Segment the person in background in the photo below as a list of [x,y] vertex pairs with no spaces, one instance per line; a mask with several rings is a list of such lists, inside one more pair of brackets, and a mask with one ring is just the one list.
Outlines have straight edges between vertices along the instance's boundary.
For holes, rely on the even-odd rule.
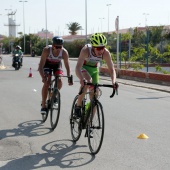
[[[20,58],[20,62],[21,60],[20,66],[23,66],[23,52],[21,50],[22,48],[18,45],[17,45],[14,50],[12,54],[13,54],[13,58],[17,53]],[[12,66],[14,66],[14,63],[12,63]]]

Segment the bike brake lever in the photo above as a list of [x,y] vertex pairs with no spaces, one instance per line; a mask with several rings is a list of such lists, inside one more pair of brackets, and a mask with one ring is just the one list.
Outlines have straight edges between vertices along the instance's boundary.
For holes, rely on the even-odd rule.
[[119,85],[116,81],[115,86],[116,84],[116,89],[115,89],[117,96],[118,94],[118,89]]
[[117,96],[118,94],[118,88],[119,86],[117,82],[115,82],[115,87],[113,87],[113,92],[111,96],[109,97],[112,98],[115,94],[115,92]]
[[69,78],[68,76],[68,81],[73,84],[73,76],[72,74]]
[[111,96],[110,95],[110,99],[111,97],[112,99],[115,94],[115,89],[113,87],[113,92]]

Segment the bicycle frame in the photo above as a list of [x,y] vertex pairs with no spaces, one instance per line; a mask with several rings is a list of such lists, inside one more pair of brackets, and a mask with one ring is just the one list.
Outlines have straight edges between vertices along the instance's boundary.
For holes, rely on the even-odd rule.
[[[64,77],[70,78],[71,83],[72,81],[73,83],[73,76],[72,75],[69,77],[70,76],[58,75],[48,75],[52,77],[53,76],[55,77],[51,80],[49,88],[53,91],[55,90],[59,90],[58,87],[58,79],[62,77]],[[54,87],[53,85],[54,82]],[[52,97],[52,96],[51,95],[51,97]]]
[[87,95],[91,93],[92,92],[86,92],[84,97],[82,101],[81,113],[82,113],[81,117],[77,117],[75,110],[76,105],[78,100],[78,96],[82,94],[84,86],[81,89],[79,95],[76,96],[73,101],[71,112],[70,121],[70,125],[72,138],[74,142],[78,141],[81,135],[83,129],[85,129],[85,137],[89,138],[88,139],[88,142],[89,148],[92,154],[97,154],[99,151],[102,145],[104,134],[104,125],[105,127],[104,118],[104,114],[103,107],[98,97],[97,92],[98,87],[109,87],[113,89],[113,94],[112,92],[111,98],[115,95],[115,91],[117,93],[118,84],[116,82],[115,85],[101,84],[96,84],[88,83],[84,82],[84,85],[89,85],[94,87],[93,93],[90,99],[90,104],[88,108],[86,107]]
[[87,91],[86,96],[83,101],[82,109],[83,113],[82,111],[82,117],[81,121],[82,125],[82,129],[86,129],[87,124],[90,117],[91,112],[89,111],[91,111],[91,107],[93,107],[93,106],[98,100],[96,97],[96,95],[94,93],[92,99],[90,101],[90,105],[87,111],[85,111],[86,102],[87,98],[87,95],[91,93],[89,91],[88,93]]
[[[51,79],[50,84],[48,89],[48,93],[47,97],[48,97],[46,101],[46,106],[48,109],[47,114],[46,114],[42,116],[43,122],[45,122],[46,121],[48,116],[48,112],[50,111],[50,117],[51,127],[53,131],[56,127],[58,123],[60,112],[61,99],[60,98],[60,92],[58,88],[58,82],[59,78],[63,77],[67,77],[69,80],[69,82],[73,82],[73,78],[71,74],[71,76],[57,75],[51,75],[47,73],[47,77]],[[52,76],[54,76],[54,77],[52,80]]]
[[[92,92],[86,92],[85,97],[83,100],[83,104],[82,109],[83,113],[82,114],[82,120],[79,122],[82,123],[82,128],[85,129],[87,125],[88,121],[90,117],[91,111],[91,106],[93,109],[98,101],[97,96],[97,91],[98,87],[108,87],[113,88],[113,92],[111,96],[109,97],[111,98],[115,95],[115,91],[117,95],[118,93],[117,88],[116,91],[113,87],[113,85],[101,84],[95,84],[84,82],[84,85],[91,85],[89,86],[93,85],[94,87],[94,91]],[[85,112],[85,104],[87,99],[87,95],[91,93],[93,93],[92,99],[90,99],[90,107],[87,112],[86,114]],[[83,88],[85,87],[83,87],[80,92],[79,95],[82,94]]]

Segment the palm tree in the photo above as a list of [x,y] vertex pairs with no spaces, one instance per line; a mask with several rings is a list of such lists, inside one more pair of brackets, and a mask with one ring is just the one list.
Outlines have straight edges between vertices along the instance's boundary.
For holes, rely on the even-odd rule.
[[67,24],[68,30],[71,32],[68,32],[72,35],[76,35],[78,30],[81,30],[82,28],[79,23],[75,22],[74,22]]

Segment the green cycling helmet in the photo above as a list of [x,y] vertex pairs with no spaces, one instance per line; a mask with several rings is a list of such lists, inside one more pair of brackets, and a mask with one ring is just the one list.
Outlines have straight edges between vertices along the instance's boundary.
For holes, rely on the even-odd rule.
[[107,41],[106,37],[102,34],[98,33],[96,33],[92,35],[90,39],[90,41],[91,45],[95,47],[106,46],[107,45]]

